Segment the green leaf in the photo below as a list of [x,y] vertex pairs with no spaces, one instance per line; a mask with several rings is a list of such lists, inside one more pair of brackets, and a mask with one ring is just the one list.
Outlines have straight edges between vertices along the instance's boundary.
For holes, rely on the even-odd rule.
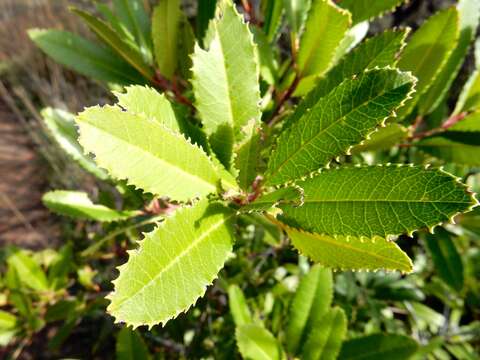
[[335,157],[348,153],[349,149],[363,140],[399,108],[412,90],[414,80],[411,76],[393,69],[370,70],[355,78],[346,80],[329,93],[317,101],[315,105],[305,111],[295,122],[282,132],[277,141],[277,147],[269,159],[266,177],[266,184],[271,185],[281,184],[305,176],[321,167],[326,165]]
[[[291,35],[294,39],[302,30],[307,17],[308,11],[311,5],[312,0],[283,0],[283,4],[285,11],[287,21]],[[275,0],[275,2],[280,2],[277,0]]]
[[282,17],[283,11],[283,1],[273,0],[266,0],[261,2],[264,18],[263,26],[263,30],[269,42],[273,42],[276,38],[278,34],[278,30],[281,24]]
[[343,339],[345,337],[347,329],[347,320],[345,314],[342,309],[336,307],[333,308],[318,322],[309,335],[308,339],[303,348],[302,359],[307,360],[335,360],[340,350]]
[[252,202],[240,208],[240,212],[262,212],[267,211],[273,207],[278,205],[282,203],[291,203],[296,206],[300,206],[303,202],[303,191],[301,188],[293,186],[289,186],[283,188],[277,189],[269,193],[264,194]]
[[332,61],[335,64],[347,53],[357,45],[364,39],[368,32],[369,28],[369,23],[366,21],[359,23],[352,27],[348,29],[339,45],[335,51],[335,55]]
[[160,0],[154,9],[152,19],[152,36],[154,45],[156,61],[159,70],[162,75],[169,79],[171,79],[176,70],[178,62],[178,49],[179,27],[182,16],[179,0]]
[[164,125],[173,130],[180,132],[183,126],[179,122],[171,105],[163,93],[161,94],[151,87],[145,86],[132,85],[125,88],[125,93],[114,93],[118,100],[118,105],[129,112],[138,115],[142,115],[144,118],[152,120]]
[[117,57],[112,51],[72,33],[66,31],[56,30],[29,29],[28,34],[34,43],[39,47],[49,56],[57,62],[86,76],[103,82],[124,85],[132,83],[139,83],[143,82],[142,78],[138,72],[127,63]]
[[383,128],[378,129],[378,131],[372,134],[369,139],[365,140],[362,144],[356,146],[351,149],[351,154],[357,154],[361,152],[368,151],[376,151],[380,150],[389,149],[408,137],[408,129],[401,125],[396,123],[389,123]]
[[191,25],[189,21],[183,13],[179,24],[178,37],[178,51],[177,49],[178,57],[178,71],[180,76],[184,79],[188,79],[192,77],[192,68],[193,64],[192,59],[192,55],[194,51],[195,40],[195,36]]
[[70,216],[74,218],[86,219],[105,222],[125,220],[132,217],[141,214],[137,211],[120,211],[112,209],[102,205],[94,204],[88,197],[87,193],[79,191],[70,191],[56,190],[45,193],[42,198],[42,201],[46,207],[55,212],[62,215]]
[[126,27],[130,33],[134,35],[135,43],[139,45],[142,55],[147,62],[151,60],[151,49],[150,20],[145,10],[144,3],[142,0],[113,0],[115,11],[122,25]]
[[352,13],[352,19],[354,24],[367,20],[371,20],[375,17],[378,17],[384,14],[384,13],[393,11],[396,7],[400,5],[407,0],[384,0],[380,1],[362,0],[341,0],[339,3],[339,7],[340,6],[348,10]]
[[253,322],[252,316],[244,295],[242,291],[238,285],[230,285],[228,289],[228,295],[230,311],[234,320],[236,326],[239,327],[243,325],[248,324]]
[[250,28],[254,36],[254,40],[257,45],[256,49],[259,62],[260,72],[262,79],[266,81],[270,85],[276,84],[278,77],[279,70],[278,69],[278,52],[275,46],[270,43],[266,35],[259,28],[252,26]]
[[84,154],[81,145],[77,142],[78,134],[74,120],[74,115],[60,109],[45,108],[41,110],[41,116],[51,135],[64,151],[84,169],[102,180],[108,180],[108,174],[97,166],[93,160]]
[[447,162],[473,166],[480,165],[480,159],[478,155],[480,148],[480,112],[476,112],[469,115],[446,131],[442,133],[424,139],[414,144],[421,150],[433,156],[441,159]]
[[19,281],[30,288],[41,292],[48,290],[48,282],[44,272],[37,262],[23,250],[22,250],[13,247],[8,249],[8,253],[7,262],[9,266],[13,268],[18,276]]
[[329,0],[313,0],[309,10],[305,25],[305,29],[300,39],[300,44],[297,61],[299,70],[302,76],[315,75],[321,75],[331,66],[336,50],[343,38],[351,22],[351,18],[349,12],[337,7],[334,3]]
[[123,111],[119,107],[113,106],[88,108],[76,118],[80,131],[80,142],[86,151],[94,153],[97,164],[108,171],[113,176],[120,179],[128,178],[129,183],[154,194],[168,196],[172,199],[182,201],[216,192],[221,176],[215,165],[201,149],[193,145],[180,134],[175,133],[164,125],[150,119]]
[[255,360],[282,360],[286,358],[280,344],[269,331],[259,325],[251,324],[246,324],[236,328],[236,338],[238,347],[241,354],[244,359]]
[[437,13],[431,17],[413,34],[401,55],[397,66],[404,71],[410,71],[418,79],[415,97],[404,107],[400,113],[403,117],[408,115],[419,100],[420,96],[426,93],[444,67],[451,53],[456,46],[459,33],[459,17],[457,9],[453,7]]
[[205,291],[207,286],[210,285],[230,255],[233,241],[233,224],[234,212],[218,203],[209,204],[205,199],[193,206],[177,210],[173,216],[167,218],[155,231],[146,234],[138,249],[129,251],[129,261],[119,268],[120,276],[114,281],[115,289],[109,296],[111,303],[107,309],[117,320],[136,327],[142,325],[152,326],[159,323],[165,324],[168,320],[189,309]]
[[278,206],[284,211],[280,219],[289,225],[321,234],[362,236],[371,237],[376,235],[384,237],[404,233],[409,233],[421,227],[432,228],[442,222],[451,220],[457,214],[470,210],[478,202],[456,178],[441,170],[425,169],[419,166],[379,166],[345,167],[323,171],[314,177],[295,183],[304,190],[304,204],[299,208],[286,203]]
[[116,349],[116,360],[146,360],[151,359],[148,349],[143,340],[141,336],[138,332],[127,327],[123,327],[120,331],[117,336]]
[[200,2],[198,2],[198,6],[197,15],[195,19],[196,21],[196,30],[197,38],[203,46],[203,39],[208,27],[210,20],[214,17],[217,0],[203,0]]
[[379,333],[352,339],[343,343],[340,354],[338,358],[340,360],[397,360],[407,360],[415,353],[418,348],[417,342],[411,338],[403,335]]
[[442,228],[436,228],[435,235],[427,234],[426,239],[426,245],[435,266],[436,272],[443,281],[449,286],[456,291],[459,292],[463,289],[464,283],[464,270],[462,260],[458,251],[451,237],[450,233]]
[[8,312],[1,310],[0,311],[0,328],[3,332],[3,330],[7,330],[14,329],[16,326],[17,322],[17,318],[13,315]]
[[55,290],[59,290],[66,287],[68,280],[68,276],[69,272],[73,269],[75,263],[73,253],[73,247],[70,242],[62,247],[59,251],[57,255],[54,259],[48,270],[48,280],[50,287]]
[[290,307],[288,326],[286,330],[287,348],[290,354],[297,354],[310,333],[311,333],[323,317],[329,310],[333,296],[333,284],[332,275],[330,270],[321,268],[320,265],[314,265],[311,269],[301,280]]
[[361,238],[350,236],[332,236],[321,234],[310,233],[292,228],[286,226],[286,231],[294,246],[304,255],[323,266],[334,269],[363,271],[368,270],[377,270],[381,269],[408,273],[412,271],[413,265],[408,256],[393,242],[377,236],[370,238]]
[[109,46],[149,81],[153,80],[154,74],[153,69],[146,63],[141,53],[137,52],[133,47],[110,27],[107,23],[84,11],[72,7],[72,12],[81,17],[86,24],[98,37],[102,41]]
[[441,71],[437,76],[425,95],[419,100],[419,114],[425,114],[432,112],[446,97],[450,88],[460,69],[464,61],[476,32],[479,23],[480,15],[480,2],[476,0],[460,0],[457,6],[459,14],[459,29],[460,33],[458,42]]
[[468,80],[465,84],[460,95],[455,108],[454,114],[458,114],[463,111],[467,111],[476,110],[480,108],[480,39],[477,39],[475,45],[475,70],[470,76]]
[[203,50],[197,43],[193,57],[193,76],[192,83],[195,96],[196,105],[205,130],[210,137],[212,148],[222,163],[229,169],[231,164],[231,156],[235,135],[250,121],[260,119],[261,113],[259,108],[260,98],[258,80],[259,74],[252,34],[230,1],[221,1],[218,6],[216,17],[210,24],[205,43],[207,50]]
[[319,79],[315,86],[315,81],[307,81],[313,77],[303,79],[300,83],[294,95],[296,96],[304,94],[310,91],[295,110],[293,118],[298,118],[298,115],[315,104],[319,99],[327,94],[346,79],[362,73],[366,70],[380,67],[394,66],[397,60],[397,56],[405,44],[404,42],[409,30],[388,30],[364,41],[356,48],[345,56],[323,77]]
[[248,190],[251,186],[257,175],[258,171],[257,167],[259,158],[260,146],[260,139],[261,135],[260,130],[260,121],[256,120],[252,120],[241,130],[244,134],[244,139],[236,146],[235,151],[236,155],[235,160],[235,168],[238,169],[238,173],[237,180],[240,187],[245,190]]

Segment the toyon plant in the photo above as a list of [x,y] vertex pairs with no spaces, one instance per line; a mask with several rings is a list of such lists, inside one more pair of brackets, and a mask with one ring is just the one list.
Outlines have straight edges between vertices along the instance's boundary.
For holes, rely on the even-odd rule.
[[[473,193],[459,179],[440,168],[438,159],[468,165],[480,165],[478,154],[480,123],[474,73],[454,112],[443,122],[433,115],[442,105],[468,51],[477,27],[480,4],[475,0],[465,0],[430,17],[413,35],[408,29],[387,30],[365,39],[369,20],[400,5],[403,1],[342,1],[314,0],[310,2],[266,1],[256,10],[245,0],[241,14],[231,0],[218,1],[207,27],[186,41],[186,34],[194,35],[177,1],[161,1],[153,11],[152,36],[142,35],[140,45],[123,52],[122,43],[110,39],[123,27],[110,25],[86,13],[74,9],[118,56],[123,67],[135,67],[135,72],[114,74],[110,66],[82,72],[101,76],[100,80],[129,86],[115,92],[116,104],[86,108],[75,119],[82,148],[91,155],[103,176],[124,181],[161,200],[169,210],[129,255],[128,261],[120,267],[107,311],[118,321],[133,326],[164,324],[190,308],[203,294],[232,255],[241,217],[276,226],[285,233],[296,250],[324,268],[363,271],[389,270],[411,273],[412,262],[394,241],[401,235],[411,236],[415,230],[433,229],[478,205]],[[94,220],[99,213],[105,222],[136,215],[135,211],[117,211],[94,203],[83,193],[54,192],[47,195],[45,204],[60,213],[73,213]],[[36,29],[29,34],[48,53],[54,56],[62,34]],[[385,157],[387,164],[362,153],[392,148],[399,143],[396,156]],[[244,347],[242,340],[264,330],[245,327],[239,334],[240,348]],[[341,319],[344,334],[345,316],[340,309],[329,310],[324,312]],[[283,16],[290,31],[280,32]],[[279,47],[279,36],[291,45]],[[82,70],[92,65],[82,61]]]

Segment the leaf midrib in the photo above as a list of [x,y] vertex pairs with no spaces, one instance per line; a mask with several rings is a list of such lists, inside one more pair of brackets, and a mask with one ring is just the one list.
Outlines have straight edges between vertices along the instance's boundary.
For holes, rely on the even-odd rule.
[[119,308],[126,303],[130,302],[138,295],[157,282],[157,280],[171,268],[176,264],[193,249],[198,246],[199,246],[201,242],[235,215],[233,212],[232,214],[223,217],[218,221],[216,223],[212,224],[210,228],[193,241],[164,267],[150,280],[128,297],[121,300],[116,304],[115,308]]
[[431,203],[464,204],[469,204],[469,201],[461,201],[427,200],[409,200],[391,199],[393,200],[385,199],[340,199],[338,200],[334,199],[318,200],[314,200],[304,199],[304,205],[309,204],[333,203],[336,202],[356,202],[361,203],[359,202],[374,203],[380,202],[391,203],[389,202],[398,203]]
[[[345,120],[347,116],[356,111],[367,104],[374,101],[388,92],[392,91],[393,89],[388,90],[384,89],[384,91],[371,98],[355,107],[354,107],[344,115],[331,123],[312,137],[305,143],[290,155],[277,167],[275,172],[269,173],[272,178],[276,173],[277,175],[282,167],[294,157],[298,153],[305,148],[312,142],[317,138],[322,135],[331,127]],[[319,102],[324,99],[336,89],[333,89],[330,93],[321,98],[312,108],[316,108]],[[295,125],[298,125],[301,120],[305,114],[300,117],[298,121]],[[290,128],[289,135],[291,135],[292,130],[293,126]],[[400,86],[404,86],[406,83],[399,85]],[[397,105],[394,109],[398,109]]]

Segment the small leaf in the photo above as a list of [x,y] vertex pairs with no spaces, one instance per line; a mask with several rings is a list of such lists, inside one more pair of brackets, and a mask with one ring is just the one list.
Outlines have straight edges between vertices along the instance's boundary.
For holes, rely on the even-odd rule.
[[363,40],[367,34],[369,29],[369,23],[366,21],[359,23],[347,30],[342,40],[336,50],[335,55],[332,61],[335,64],[347,53],[351,50]]
[[237,327],[236,332],[237,345],[241,354],[244,359],[255,360],[281,360],[285,359],[285,355],[279,343],[269,331],[259,325],[251,324],[248,324]]
[[309,360],[335,360],[340,350],[343,339],[345,337],[347,330],[347,320],[344,311],[337,307],[328,310],[330,311],[322,317],[314,327],[309,335],[308,339],[303,348],[302,359]]
[[253,322],[251,313],[246,301],[245,297],[241,289],[236,285],[230,285],[228,289],[228,295],[230,311],[234,320],[236,326],[239,327],[243,325],[248,324]]
[[303,193],[302,189],[294,186],[290,186],[275,190],[269,193],[263,195],[258,198],[254,201],[245,206],[240,209],[241,212],[261,212],[266,211],[279,204],[284,203],[291,203],[297,206],[302,205],[303,199]]
[[145,239],[140,242],[140,247],[129,252],[129,261],[119,268],[120,276],[114,281],[115,289],[109,296],[111,303],[106,310],[119,321],[135,327],[142,325],[152,326],[159,323],[165,324],[169,320],[188,310],[205,291],[207,286],[211,284],[231,253],[233,241],[233,223],[234,212],[218,203],[209,204],[205,199],[192,206],[177,210],[173,216],[169,217],[152,232],[145,234]]
[[463,111],[470,111],[480,109],[480,39],[477,39],[475,43],[475,69],[464,86],[457,102],[454,113],[456,115]]
[[62,215],[70,216],[74,218],[86,219],[105,222],[125,220],[132,217],[141,214],[137,211],[118,211],[102,205],[95,204],[90,200],[85,192],[77,191],[67,191],[57,190],[48,192],[43,195],[42,201],[46,207],[55,212]]
[[179,0],[160,0],[154,9],[152,17],[152,36],[154,45],[156,61],[160,74],[167,78],[171,79],[176,70],[178,62],[178,49],[179,27],[182,16]]
[[14,269],[19,281],[32,289],[42,292],[48,290],[48,282],[44,272],[37,262],[23,250],[22,250],[13,247],[8,249],[8,254],[7,261],[8,265]]
[[73,247],[70,242],[62,247],[59,251],[57,255],[54,259],[48,270],[48,281],[51,289],[58,290],[66,286],[68,281],[68,276],[69,272],[73,269],[74,262]]
[[0,330],[10,330],[15,328],[17,323],[17,317],[13,315],[8,312],[1,310],[0,311]]
[[341,360],[398,360],[407,360],[415,353],[418,348],[417,342],[411,338],[403,335],[379,333],[360,337],[349,340],[343,343],[338,359]]
[[333,296],[333,282],[330,270],[321,268],[320,265],[314,265],[311,269],[301,280],[290,307],[288,325],[286,330],[287,348],[290,354],[297,354],[310,333],[315,330],[314,328],[328,311],[330,307]]
[[252,34],[235,8],[231,1],[221,1],[218,6],[216,17],[210,24],[205,41],[206,51],[196,44],[193,58],[193,76],[192,83],[195,96],[196,105],[205,130],[210,137],[211,146],[221,162],[228,170],[231,165],[233,143],[242,128],[250,121],[260,119],[260,97],[258,81],[259,74]]
[[129,183],[154,194],[168,196],[174,200],[183,201],[216,192],[222,176],[214,164],[202,150],[188,141],[182,136],[156,121],[123,111],[119,107],[113,106],[88,108],[76,118],[80,131],[80,142],[86,151],[94,153],[96,162],[100,167],[105,168],[113,176],[120,179],[128,178]]
[[410,71],[418,80],[416,88],[417,91],[415,97],[400,111],[401,117],[407,116],[419,100],[420,96],[426,93],[444,67],[451,53],[456,46],[459,32],[458,25],[459,27],[458,11],[453,7],[437,13],[425,21],[425,23],[413,34],[402,53],[397,66],[404,71]]
[[115,11],[122,25],[127,28],[130,33],[134,36],[136,45],[137,43],[140,47],[141,53],[146,61],[151,61],[151,41],[150,28],[151,26],[149,17],[145,10],[144,4],[142,0],[113,0]]
[[143,340],[141,336],[138,332],[127,327],[123,327],[120,331],[117,336],[116,349],[116,359],[119,360],[146,360],[151,359],[148,349]]
[[391,69],[370,70],[353,79],[346,80],[325,96],[319,99],[314,106],[306,110],[301,116],[293,114],[298,120],[281,133],[277,141],[277,147],[270,157],[266,174],[266,185],[273,185],[282,184],[306,175],[329,163],[333,158],[348,153],[349,149],[363,140],[379,126],[401,106],[412,90],[414,80],[410,75]]
[[260,121],[251,120],[242,130],[244,134],[244,140],[236,146],[235,151],[236,155],[235,160],[235,168],[238,169],[238,173],[237,180],[240,187],[245,190],[249,189],[255,179],[258,172],[257,168],[258,164],[260,147]]
[[323,171],[317,176],[295,183],[304,190],[304,204],[299,208],[286,203],[278,206],[284,211],[280,219],[289,225],[321,234],[362,236],[371,237],[377,235],[383,237],[411,232],[422,227],[431,228],[444,221],[449,221],[457,214],[468,211],[477,204],[476,200],[456,178],[441,170],[427,169],[417,166],[380,166],[346,167]]
[[435,269],[440,278],[449,286],[456,291],[459,292],[463,289],[464,281],[464,270],[462,261],[459,253],[451,237],[450,233],[442,228],[436,228],[435,235],[427,234],[426,239],[426,245],[435,266]]
[[152,80],[154,75],[153,69],[145,62],[141,53],[137,52],[130,44],[119,36],[107,23],[84,11],[72,7],[72,12],[73,12],[82,18],[87,25],[99,38],[101,40],[109,46],[148,80]]
[[381,269],[408,273],[412,271],[413,267],[412,263],[408,256],[393,242],[380,237],[366,238],[361,238],[350,236],[332,236],[320,234],[309,233],[304,231],[286,227],[286,231],[294,246],[304,255],[323,266],[334,269],[363,271],[368,270],[377,270]]
[[283,1],[275,0],[267,0],[261,2],[264,18],[263,26],[263,30],[269,42],[273,42],[276,38],[278,34],[278,30],[281,24],[282,17],[283,11]]
[[49,56],[59,63],[84,75],[103,82],[124,85],[143,82],[141,75],[132,67],[127,63],[117,57],[112,51],[81,37],[67,31],[53,30],[29,29],[28,34],[34,43],[39,47]]
[[447,61],[433,83],[430,87],[425,95],[419,100],[419,114],[425,114],[432,112],[446,97],[452,84],[458,73],[464,61],[476,32],[479,23],[480,15],[480,2],[476,0],[460,0],[457,6],[459,14],[459,29],[460,33],[457,45],[449,56]]
[[356,24],[362,21],[368,20],[372,20],[374,17],[378,17],[384,14],[384,13],[393,11],[396,7],[400,5],[407,0],[384,0],[380,1],[362,0],[341,0],[338,5],[350,11],[352,14],[353,23]]
[[350,13],[338,7],[334,3],[329,0],[313,0],[309,10],[305,25],[305,29],[301,36],[297,62],[300,73],[304,76],[313,75],[321,75],[331,66],[335,53],[347,30],[351,22]]
[[101,180],[108,180],[109,178],[108,174],[97,166],[94,161],[94,160],[84,154],[81,145],[77,142],[78,134],[74,120],[74,115],[59,109],[45,108],[41,110],[41,115],[44,122],[53,137],[63,150],[83,168]]
[[[302,31],[307,17],[308,11],[311,5],[312,0],[283,0],[283,6],[285,10],[285,13],[290,32],[294,38]],[[280,2],[277,0],[275,0],[275,2]]]
[[381,128],[370,136],[370,139],[365,140],[365,142],[352,148],[351,153],[356,154],[366,151],[376,151],[380,150],[389,149],[399,143],[403,140],[407,138],[408,134],[408,129],[401,125],[397,123],[389,123],[385,128]]

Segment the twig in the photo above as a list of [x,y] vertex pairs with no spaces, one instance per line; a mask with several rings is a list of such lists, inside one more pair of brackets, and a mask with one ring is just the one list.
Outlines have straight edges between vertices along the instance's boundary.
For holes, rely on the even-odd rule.
[[415,134],[412,135],[411,139],[422,139],[436,134],[441,133],[453,126],[466,117],[467,113],[468,112],[463,112],[456,115],[454,115],[449,118],[445,121],[444,121],[440,127],[436,128],[426,131]]
[[170,91],[173,93],[175,100],[187,106],[193,110],[195,109],[191,101],[183,95],[178,87],[178,84],[176,80],[170,81],[157,72],[153,78],[153,82],[156,86],[162,90],[166,91]]
[[278,120],[278,116],[284,105],[290,98],[293,94],[300,81],[300,77],[297,73],[292,83],[287,90],[280,94],[277,101],[277,105],[272,114],[271,117],[270,121],[268,122],[268,126],[272,127],[277,121]]

